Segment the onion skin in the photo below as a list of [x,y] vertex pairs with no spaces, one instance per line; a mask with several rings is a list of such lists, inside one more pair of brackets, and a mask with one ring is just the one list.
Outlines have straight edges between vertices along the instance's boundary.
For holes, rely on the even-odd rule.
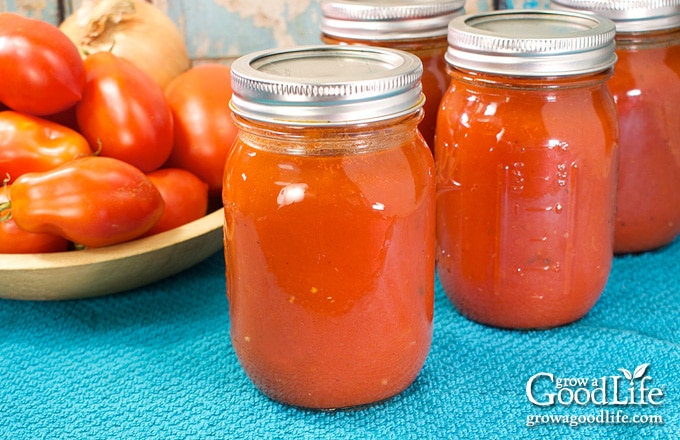
[[191,62],[183,35],[171,18],[153,4],[140,0],[85,0],[80,7],[60,24],[59,29],[70,38],[80,50],[84,58],[93,53],[105,51],[110,52],[131,62],[150,76],[163,88],[174,78],[191,67]]

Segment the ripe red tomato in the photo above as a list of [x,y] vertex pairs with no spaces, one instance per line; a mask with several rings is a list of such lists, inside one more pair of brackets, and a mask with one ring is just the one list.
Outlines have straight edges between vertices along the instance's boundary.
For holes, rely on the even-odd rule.
[[161,87],[147,74],[130,62],[108,52],[98,52],[88,56],[85,60],[87,83],[81,100],[76,106],[76,117],[79,128],[94,150],[98,148],[101,156],[117,158],[135,166],[145,172],[149,172],[159,168],[169,157],[173,142],[173,125],[172,116]]
[[73,160],[50,171],[42,173],[30,173],[22,175],[12,184],[9,193],[11,215],[18,226],[28,232],[56,234],[85,247],[101,247],[134,239],[148,231],[160,218],[165,207],[161,194],[145,174],[133,166],[117,159],[95,156],[90,156]]
[[47,115],[62,111],[72,106],[81,99],[85,81],[84,63],[76,46],[66,35],[55,26],[44,21],[23,17],[17,14],[6,12],[0,14],[0,91],[0,101],[10,108],[25,113],[37,115]]
[[68,250],[69,242],[65,238],[51,234],[42,234],[26,232],[18,227],[11,217],[5,218],[9,213],[7,209],[3,209],[3,204],[8,202],[7,192],[9,191],[9,186],[0,190],[0,253],[14,254],[35,253],[59,252]]
[[39,117],[22,114],[14,111],[1,111],[0,116],[0,176],[4,177],[9,174],[9,183],[27,172],[40,172],[47,171],[76,158],[93,154],[87,141],[81,134],[71,129]]
[[144,235],[152,235],[172,229],[198,219],[206,215],[208,207],[209,194],[208,185],[191,172],[177,168],[164,168],[152,172],[147,175],[161,193],[165,203],[165,208],[162,218]]
[[165,167],[183,168],[193,173],[208,184],[212,195],[217,195],[221,192],[225,160],[237,133],[228,104],[232,94],[230,67],[215,63],[196,66],[181,74],[170,82],[164,90],[172,112],[175,126],[174,131],[174,145],[172,153]]

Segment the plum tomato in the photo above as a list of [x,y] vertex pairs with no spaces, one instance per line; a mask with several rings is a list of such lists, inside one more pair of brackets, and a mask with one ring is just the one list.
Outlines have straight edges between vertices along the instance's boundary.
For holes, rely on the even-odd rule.
[[20,112],[41,116],[60,112],[71,107],[81,99],[86,78],[84,64],[80,52],[73,42],[57,27],[45,21],[26,17],[10,12],[1,12],[0,17],[0,79],[0,101],[8,107]]
[[[53,234],[35,233],[26,232],[18,227],[9,214],[8,210],[0,208],[0,253],[13,254],[38,253],[60,252],[68,250],[69,242],[64,238]],[[7,192],[9,191],[10,186],[6,186],[0,189],[0,206],[4,203],[8,202]]]
[[87,80],[82,99],[75,108],[78,127],[93,149],[98,150],[101,156],[119,159],[133,165],[146,173],[160,168],[170,155],[173,144],[173,126],[172,115],[162,89],[149,75],[130,62],[109,52],[98,52],[88,56],[85,60]]
[[173,116],[174,124],[174,145],[170,158],[164,167],[182,168],[192,172],[209,185],[211,194],[220,195],[226,158],[238,131],[232,119],[229,103],[232,93],[230,67],[217,63],[208,63],[195,66],[173,79],[165,88],[165,94]]
[[208,185],[191,172],[177,168],[163,168],[147,174],[149,178],[161,193],[165,203],[165,209],[161,219],[144,235],[152,235],[172,229],[198,219],[206,215],[208,207],[209,197]]
[[76,159],[47,172],[25,174],[16,179],[9,189],[9,201],[11,216],[19,227],[28,232],[49,233],[61,236],[83,247],[101,247],[135,239],[150,229],[161,218],[164,208],[164,201],[158,189],[141,170],[121,160],[97,156],[91,156]]
[[88,156],[93,154],[88,142],[81,134],[69,128],[42,118],[8,110],[0,112],[0,176],[4,178],[9,175],[8,184],[26,172],[44,172],[82,156]]

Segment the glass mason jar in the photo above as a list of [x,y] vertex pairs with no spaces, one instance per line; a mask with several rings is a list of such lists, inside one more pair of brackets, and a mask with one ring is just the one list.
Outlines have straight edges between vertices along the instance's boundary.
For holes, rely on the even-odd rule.
[[422,83],[426,100],[424,107],[424,117],[419,128],[431,150],[434,151],[434,140],[437,112],[441,98],[448,87],[449,81],[444,55],[448,47],[447,38],[447,26],[451,19],[464,13],[465,0],[446,1],[442,0],[369,0],[365,1],[345,0],[321,0],[322,15],[320,28],[322,41],[331,44],[360,44],[393,48],[403,50],[416,55],[421,59],[424,68]]
[[463,315],[480,323],[507,328],[545,328],[565,324],[581,318],[593,307],[607,283],[613,258],[612,246],[618,148],[616,111],[606,84],[615,61],[613,22],[587,15],[540,11],[497,11],[452,19],[449,29],[449,48],[446,57],[450,67],[451,86],[442,101],[437,127],[436,157],[437,183],[437,273],[448,298]]
[[417,128],[422,116],[421,62],[412,54],[380,48],[321,45],[254,53],[237,59],[232,66],[233,97],[230,105],[240,131],[226,162],[223,192],[225,215],[225,256],[232,345],[243,368],[256,387],[274,400],[299,407],[325,409],[361,406],[386,399],[406,389],[418,375],[427,356],[432,339],[434,278],[435,222],[434,160]]
[[614,248],[615,253],[643,252],[658,248],[672,242],[680,232],[680,0],[641,0],[637,2],[627,2],[608,0],[555,0],[550,6],[555,9],[589,12],[611,19],[616,25],[617,60],[613,76],[608,83],[618,109],[620,132],[620,161]]

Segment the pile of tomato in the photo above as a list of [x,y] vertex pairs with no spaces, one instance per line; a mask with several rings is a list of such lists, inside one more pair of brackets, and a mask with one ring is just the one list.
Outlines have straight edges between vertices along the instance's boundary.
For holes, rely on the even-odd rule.
[[231,91],[229,66],[215,63],[194,66],[175,78],[163,88],[134,64],[109,52],[99,52],[83,56],[73,42],[53,24],[11,13],[0,13],[0,116],[0,253],[42,253],[112,245],[171,229],[206,215],[212,200],[219,200],[224,163],[236,133],[228,106]]

